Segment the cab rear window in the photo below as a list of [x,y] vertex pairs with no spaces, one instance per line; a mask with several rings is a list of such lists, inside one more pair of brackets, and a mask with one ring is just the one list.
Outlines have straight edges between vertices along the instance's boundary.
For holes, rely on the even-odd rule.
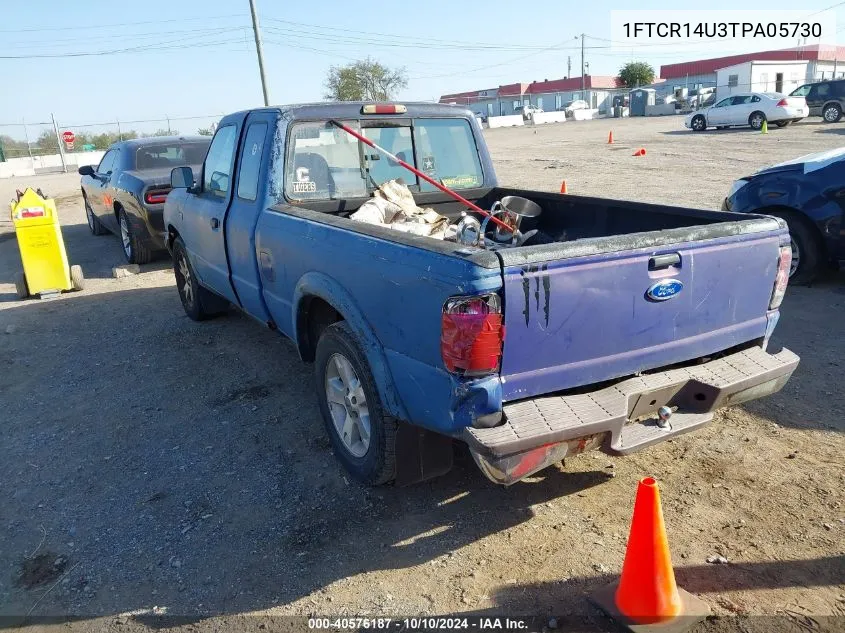
[[[436,191],[435,187],[418,177],[384,154],[361,143],[351,135],[326,122],[300,122],[292,125],[289,138],[284,190],[289,200],[323,200],[368,197],[380,184],[399,177],[414,191]],[[361,133],[388,152],[446,186],[456,190],[477,187],[483,185],[483,174],[472,128],[466,119],[406,119],[402,122],[390,121],[380,125],[368,124],[362,128],[359,121],[343,121],[346,125]]]

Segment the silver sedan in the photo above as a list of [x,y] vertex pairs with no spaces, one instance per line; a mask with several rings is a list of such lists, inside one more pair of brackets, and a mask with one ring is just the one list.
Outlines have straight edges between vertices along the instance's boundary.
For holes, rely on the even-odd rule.
[[782,128],[794,121],[798,121],[808,116],[809,110],[803,97],[788,97],[779,93],[767,92],[734,94],[719,100],[712,106],[691,113],[686,117],[685,126],[695,131],[704,131],[709,127],[724,128],[734,126],[750,126],[754,129],[761,129],[764,122],[771,122]]

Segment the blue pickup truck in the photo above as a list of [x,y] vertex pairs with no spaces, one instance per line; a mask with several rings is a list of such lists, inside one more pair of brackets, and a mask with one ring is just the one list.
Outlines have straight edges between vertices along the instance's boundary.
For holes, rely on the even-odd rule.
[[[243,111],[222,118],[199,174],[184,166],[173,170],[163,216],[179,294],[187,316],[199,321],[225,312],[231,305],[293,340],[303,361],[314,363],[317,400],[336,455],[353,477],[366,484],[409,483],[440,475],[452,467],[453,439],[465,441],[481,471],[495,483],[511,484],[569,456],[592,449],[625,455],[710,423],[716,409],[774,393],[786,383],[800,360],[791,350],[767,351],[787,283],[791,256],[786,223],[774,218],[506,188],[499,185],[480,128],[472,112],[454,106],[427,104],[320,103]],[[462,227],[455,238],[440,239],[350,218],[387,183],[401,178],[417,204]],[[540,239],[496,240],[497,227],[466,223],[477,214],[439,189],[444,186],[485,211],[518,201],[539,211],[522,219],[518,233]],[[406,162],[427,176],[421,179],[400,164]]]

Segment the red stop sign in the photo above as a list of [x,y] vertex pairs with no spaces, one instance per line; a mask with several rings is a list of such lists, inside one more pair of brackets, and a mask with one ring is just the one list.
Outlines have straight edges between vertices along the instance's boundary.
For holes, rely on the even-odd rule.
[[64,142],[69,144],[73,143],[75,139],[75,134],[71,131],[66,131],[62,133],[62,138]]

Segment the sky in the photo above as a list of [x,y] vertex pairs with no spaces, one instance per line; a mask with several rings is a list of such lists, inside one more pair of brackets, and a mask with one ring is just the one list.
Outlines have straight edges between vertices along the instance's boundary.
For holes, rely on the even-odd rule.
[[[54,113],[61,129],[95,130],[118,119],[124,128],[156,130],[170,117],[172,128],[188,134],[229,112],[263,105],[248,0],[146,0],[140,2],[41,0],[0,0],[0,133],[20,137],[19,123],[26,119],[30,136],[35,136]],[[634,3],[611,0],[590,3],[567,0],[486,0],[482,1],[428,0],[424,2],[323,0],[318,3],[256,0],[264,44],[265,64],[271,103],[280,104],[320,100],[328,68],[368,57],[387,65],[405,67],[409,81],[399,100],[437,99],[441,94],[494,87],[503,84],[565,77],[570,57],[573,77],[580,75],[581,33],[586,34],[585,51],[590,75],[615,75],[626,61],[648,61],[659,74],[659,65],[784,46],[757,42],[665,43],[628,48],[611,46],[611,10],[634,8]],[[799,5],[808,15],[834,5],[840,32],[845,28],[845,2],[805,0]],[[707,9],[750,9],[760,5],[749,1],[709,0]],[[794,1],[766,0],[764,18],[774,10],[799,8]],[[635,3],[637,9],[677,9],[677,3],[648,0]],[[845,42],[845,31],[836,33],[839,44]],[[150,123],[131,123],[149,119],[160,119]]]

